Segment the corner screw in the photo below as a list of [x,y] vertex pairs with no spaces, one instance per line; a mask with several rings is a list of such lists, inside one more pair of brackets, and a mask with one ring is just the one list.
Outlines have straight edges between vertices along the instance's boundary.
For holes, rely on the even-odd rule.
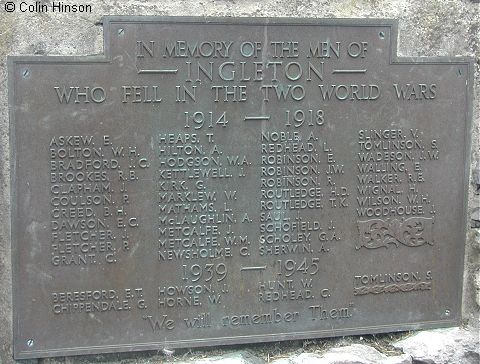
[[385,34],[382,30],[380,33],[379,31],[379,35],[380,39],[384,39],[385,38]]
[[34,343],[34,340],[32,339],[28,339],[26,342],[28,347],[33,347]]
[[445,315],[448,316],[450,315],[450,310],[448,309],[445,310]]
[[124,29],[123,28],[119,28],[118,30],[118,34],[119,36],[123,36],[124,34]]
[[22,76],[24,77],[22,78],[28,78],[30,74],[30,73],[29,69],[25,69],[23,72]]

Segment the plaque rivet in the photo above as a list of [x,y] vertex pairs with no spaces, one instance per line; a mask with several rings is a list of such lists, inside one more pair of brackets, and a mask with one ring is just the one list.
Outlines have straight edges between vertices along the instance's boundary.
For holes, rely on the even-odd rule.
[[445,315],[448,316],[450,315],[450,310],[448,309],[445,310]]
[[26,342],[27,346],[29,347],[33,347],[34,343],[34,340],[32,339],[28,339]]
[[380,31],[379,34],[380,39],[384,39],[385,37],[385,33],[382,31]]
[[124,29],[123,28],[119,28],[118,31],[118,35],[124,35]]
[[30,73],[29,69],[25,69],[23,72],[22,76],[24,77],[22,78],[28,78],[30,74]]

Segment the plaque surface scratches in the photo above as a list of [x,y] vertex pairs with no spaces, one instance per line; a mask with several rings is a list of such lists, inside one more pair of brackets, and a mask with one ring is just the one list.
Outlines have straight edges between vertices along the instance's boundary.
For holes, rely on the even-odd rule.
[[9,92],[12,157],[12,224],[15,357],[19,359],[53,356],[271,341],[403,330],[456,325],[460,319],[465,227],[466,168],[469,148],[472,67],[469,59],[396,58],[397,25],[391,20],[354,20],[108,17],[104,19],[105,56],[79,57],[13,57],[9,59]]

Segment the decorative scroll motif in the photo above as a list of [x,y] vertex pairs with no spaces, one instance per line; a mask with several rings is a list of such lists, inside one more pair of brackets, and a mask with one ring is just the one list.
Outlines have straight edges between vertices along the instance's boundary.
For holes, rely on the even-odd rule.
[[355,247],[357,250],[363,247],[370,249],[374,249],[382,247],[388,248],[392,244],[398,248],[399,244],[411,247],[418,247],[426,244],[433,245],[433,218],[416,217],[412,217],[401,221],[396,219],[390,220],[373,219],[365,221],[358,221],[358,227],[360,235],[360,245]]
[[354,296],[371,294],[392,293],[407,292],[416,291],[431,290],[431,282],[420,282],[416,283],[395,284],[387,285],[363,286],[354,288]]

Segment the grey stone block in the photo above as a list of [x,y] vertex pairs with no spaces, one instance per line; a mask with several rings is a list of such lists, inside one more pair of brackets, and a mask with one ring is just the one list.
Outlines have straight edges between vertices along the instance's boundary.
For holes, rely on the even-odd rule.
[[467,330],[460,328],[450,328],[446,329],[431,330],[418,333],[412,336],[394,343],[393,346],[402,350],[413,358],[413,363],[450,364],[448,363],[463,364],[478,364],[480,361],[480,353],[479,334],[478,329]]
[[409,355],[388,356],[367,345],[357,344],[353,344],[348,346],[333,348],[322,354],[312,353],[303,353],[299,355],[272,361],[271,364],[411,364],[412,361]]

